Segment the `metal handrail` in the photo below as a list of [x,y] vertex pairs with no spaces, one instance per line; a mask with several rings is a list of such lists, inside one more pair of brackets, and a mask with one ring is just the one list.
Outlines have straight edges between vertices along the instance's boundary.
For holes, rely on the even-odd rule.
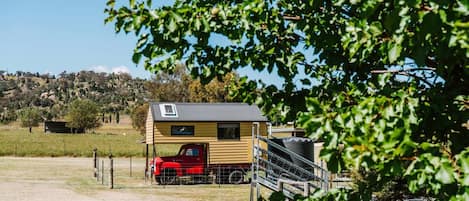
[[311,161],[298,154],[287,149],[268,139],[263,137],[259,137],[259,139],[263,141],[277,149],[283,152],[293,156],[297,159],[304,163],[305,163],[313,167],[321,170],[326,171],[328,171]]
[[[253,154],[251,170],[253,171],[251,187],[251,200],[253,200],[253,185],[256,185],[258,199],[260,193],[258,183],[274,191],[282,191],[284,195],[291,199],[294,197],[296,191],[299,191],[305,195],[310,193],[313,188],[320,188],[326,191],[329,189],[329,173],[327,169],[311,160],[307,159],[303,156],[290,150],[285,147],[278,144],[268,137],[276,137],[269,134],[267,138],[260,135],[258,125],[253,124],[252,129],[252,136]],[[261,141],[266,143],[271,148],[277,149],[278,153],[265,149],[260,146]],[[280,153],[288,155],[296,161],[300,161],[303,165],[296,164],[284,157],[280,156]],[[266,174],[259,174],[261,170]],[[282,185],[287,185],[287,189]]]
[[[309,176],[314,179],[322,181],[324,179],[319,177],[318,176],[306,169],[293,163],[274,153],[261,149],[258,150],[262,151],[260,152],[267,153],[267,155],[275,158],[275,159],[287,164],[292,167],[301,172]],[[274,163],[264,160],[262,160],[269,163],[270,164],[274,164]],[[286,169],[282,168],[280,169],[284,170]]]
[[[298,180],[292,180],[290,181],[306,182],[310,183],[311,187],[318,188],[320,187],[317,185],[316,185],[310,181],[302,181],[299,179],[298,178],[300,178],[300,177],[293,175]],[[268,173],[274,175],[278,177],[278,179],[281,179],[281,175],[280,175],[276,173]],[[265,171],[267,171],[267,169],[265,168],[261,168]],[[277,165],[273,164],[270,165],[276,166],[278,167]],[[265,177],[266,179],[264,180],[270,180],[266,177]],[[277,180],[271,180],[274,181],[279,181]]]

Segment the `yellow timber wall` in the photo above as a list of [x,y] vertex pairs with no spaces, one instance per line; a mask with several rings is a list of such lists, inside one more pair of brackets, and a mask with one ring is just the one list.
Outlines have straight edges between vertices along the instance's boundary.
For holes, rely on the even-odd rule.
[[151,107],[149,107],[145,124],[145,129],[146,131],[145,136],[145,140],[146,144],[153,144],[154,140],[154,120],[153,122]]
[[[217,135],[218,129],[216,124],[224,122],[154,122],[153,126],[149,125],[147,118],[147,134],[146,139],[148,144],[174,144],[201,143],[209,143],[209,164],[222,164],[245,163],[252,163],[252,122],[231,122],[240,124],[240,140],[218,140]],[[194,126],[194,136],[171,136],[171,126]],[[267,136],[267,126],[265,122],[260,122],[259,131],[263,136]]]

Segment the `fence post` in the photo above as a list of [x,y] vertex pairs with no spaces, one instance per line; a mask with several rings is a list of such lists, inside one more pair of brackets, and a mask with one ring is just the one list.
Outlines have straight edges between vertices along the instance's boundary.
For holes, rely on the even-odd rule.
[[[149,161],[148,156],[149,152],[149,148],[148,144],[145,144],[145,150],[144,148],[145,156],[145,168],[144,172],[145,182],[146,184],[149,176],[150,177],[152,176],[152,173],[150,173],[149,168]],[[150,184],[152,183],[152,178],[150,178]]]
[[279,180],[277,184],[277,189],[279,192],[283,192],[284,186],[284,184],[282,180]]
[[304,190],[303,195],[304,197],[308,197],[310,194],[310,186],[309,182],[305,182],[304,185]]
[[113,161],[112,154],[109,155],[110,163],[110,169],[109,184],[109,188],[112,189],[113,189],[114,185],[113,186],[114,181],[113,174]]
[[95,162],[97,167],[96,167],[95,171],[96,177],[96,181],[99,182],[100,178],[100,166],[98,157],[96,157]]
[[130,174],[130,177],[132,177],[132,156],[130,156],[130,166],[129,170]]
[[102,160],[101,173],[101,184],[104,185],[104,160]]
[[94,177],[97,178],[98,178],[98,169],[97,165],[98,167],[97,156],[97,148],[94,148],[93,151],[93,161],[94,173]]
[[218,166],[218,172],[217,177],[218,175],[218,179],[219,189],[221,186],[221,179],[222,177],[221,166]]

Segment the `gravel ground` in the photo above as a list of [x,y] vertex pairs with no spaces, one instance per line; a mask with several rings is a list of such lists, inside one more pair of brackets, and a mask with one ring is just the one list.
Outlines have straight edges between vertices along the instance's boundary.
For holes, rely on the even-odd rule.
[[[51,158],[2,157],[0,157],[0,200],[11,201],[20,201],[24,200],[31,201],[98,201],[106,200],[113,201],[155,200],[168,201],[179,200],[186,201],[199,200],[249,200],[249,185],[190,185],[159,186],[154,184],[145,184],[143,177],[143,159],[133,159],[132,168],[132,177],[130,177],[130,159],[120,158],[115,159],[115,189],[109,189],[106,185],[102,185],[93,178],[92,165],[92,158],[71,158],[67,157]],[[105,158],[105,166],[108,165],[108,160]]]

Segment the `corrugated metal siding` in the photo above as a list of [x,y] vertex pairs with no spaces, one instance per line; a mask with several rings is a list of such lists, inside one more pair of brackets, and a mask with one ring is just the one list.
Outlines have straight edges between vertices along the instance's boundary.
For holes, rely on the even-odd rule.
[[153,144],[154,141],[153,136],[153,125],[154,121],[153,120],[151,108],[149,106],[149,110],[147,114],[147,117],[145,125],[146,131],[146,144]]

